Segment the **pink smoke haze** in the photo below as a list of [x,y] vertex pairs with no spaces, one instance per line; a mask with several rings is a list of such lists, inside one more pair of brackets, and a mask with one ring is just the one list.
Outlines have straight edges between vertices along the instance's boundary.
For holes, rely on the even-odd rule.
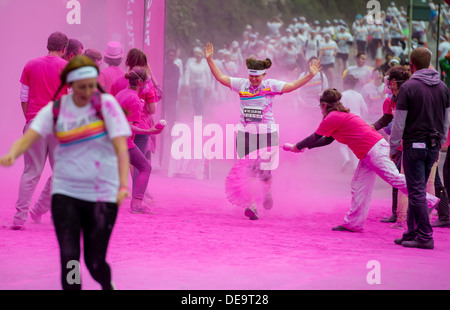
[[[166,150],[171,144],[170,129],[168,125],[157,139],[157,151],[152,160],[153,169],[148,188],[156,201],[155,214],[143,215],[129,213],[130,198],[121,206],[109,246],[107,259],[112,269],[113,281],[118,289],[177,290],[433,290],[450,289],[450,228],[434,228],[435,250],[410,249],[394,244],[394,239],[401,237],[403,230],[390,228],[390,224],[380,222],[381,217],[391,215],[391,187],[378,178],[373,194],[369,216],[363,233],[337,232],[330,229],[341,224],[350,206],[351,194],[350,190],[351,172],[341,172],[342,160],[337,142],[325,147],[294,154],[280,149],[279,167],[273,171],[273,210],[260,209],[260,219],[252,222],[244,216],[244,209],[231,205],[227,200],[224,190],[225,178],[237,159],[215,159],[208,161],[209,175],[204,180],[191,176],[169,176],[170,152],[160,153],[162,142]],[[66,20],[67,12],[65,0],[0,0],[1,78],[0,82],[3,111],[0,115],[1,137],[0,154],[5,154],[13,142],[21,136],[24,120],[19,98],[19,79],[24,65],[29,60],[46,54],[46,41],[49,34],[57,30],[83,42],[85,48],[95,48],[103,52],[109,40],[122,42],[125,54],[132,47],[126,26],[128,1],[95,1],[81,0],[81,25],[69,25]],[[0,198],[0,290],[61,290],[59,249],[49,213],[45,214],[40,225],[29,218],[22,232],[8,229],[12,222],[24,160],[20,157],[11,168],[0,168]],[[273,115],[280,128],[280,145],[297,142],[314,132],[322,117],[316,102],[308,109],[297,104],[298,91],[275,98]],[[135,46],[146,50],[153,71],[158,81],[162,84],[164,35],[164,1],[153,1],[149,36],[150,47],[145,44],[143,1],[134,1],[133,12]],[[239,98],[226,88],[229,98],[225,103],[214,102],[214,95],[207,99],[203,125],[218,124],[225,130],[225,125],[239,122]],[[81,258],[83,289],[96,290],[101,288],[91,277]],[[182,103],[177,112],[178,122],[193,123],[192,107]],[[32,207],[52,170],[47,165],[32,201]],[[155,120],[162,119],[160,102]],[[203,144],[212,137],[203,137]],[[201,159],[193,163],[200,167]],[[266,78],[271,78],[269,68]]]

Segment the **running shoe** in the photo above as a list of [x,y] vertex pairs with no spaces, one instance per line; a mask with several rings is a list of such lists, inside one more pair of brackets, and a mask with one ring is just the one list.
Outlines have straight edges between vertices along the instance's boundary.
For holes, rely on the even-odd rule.
[[245,216],[249,217],[250,220],[257,220],[259,219],[258,214],[256,207],[252,207],[250,208],[246,208],[244,213],[245,215]]
[[147,207],[143,205],[139,207],[135,206],[132,205],[130,208],[130,212],[133,214],[153,214],[156,213],[152,211]]

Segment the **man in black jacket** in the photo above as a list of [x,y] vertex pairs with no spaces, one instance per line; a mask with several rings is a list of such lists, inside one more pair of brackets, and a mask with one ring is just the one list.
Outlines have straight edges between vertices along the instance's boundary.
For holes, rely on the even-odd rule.
[[440,80],[438,72],[430,68],[431,52],[426,48],[420,47],[413,50],[410,57],[410,63],[412,75],[410,80],[404,83],[399,90],[393,126],[390,139],[391,157],[394,161],[398,159],[398,146],[403,142],[403,165],[407,184],[409,203],[408,201],[407,230],[400,239],[396,239],[395,243],[408,247],[412,247],[430,249],[434,249],[433,231],[430,223],[429,214],[425,198],[426,192],[426,184],[433,164],[437,161],[440,149],[447,137],[449,126],[449,107],[450,93],[445,83]]

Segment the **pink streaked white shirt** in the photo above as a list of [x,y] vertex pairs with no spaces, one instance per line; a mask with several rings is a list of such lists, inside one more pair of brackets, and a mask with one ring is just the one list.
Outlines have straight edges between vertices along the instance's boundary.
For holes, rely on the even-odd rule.
[[[277,131],[275,121],[273,115],[273,108],[272,106],[275,95],[282,95],[282,90],[286,82],[272,79],[263,80],[260,86],[255,89],[250,83],[249,79],[241,78],[230,78],[231,85],[230,88],[233,91],[238,93],[240,100],[240,110],[241,114],[240,119],[240,123],[244,126],[245,132],[256,133],[271,133]],[[256,125],[254,126],[246,126],[248,125]]]
[[94,201],[116,202],[117,191],[119,187],[118,166],[117,157],[111,140],[120,136],[128,137],[132,134],[125,115],[114,97],[108,94],[102,94],[102,121],[97,116],[97,112],[91,104],[82,107],[76,106],[73,100],[73,92],[61,98],[61,106],[56,126],[54,126],[53,103],[47,104],[37,115],[32,122],[30,128],[38,133],[43,137],[50,135],[54,135],[61,141],[55,150],[55,161],[53,171],[52,193],[65,195],[82,200]]

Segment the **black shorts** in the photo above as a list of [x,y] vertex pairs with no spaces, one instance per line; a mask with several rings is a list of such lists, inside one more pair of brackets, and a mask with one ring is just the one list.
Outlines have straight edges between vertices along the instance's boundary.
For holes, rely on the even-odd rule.
[[333,69],[334,67],[334,63],[329,63],[331,64],[321,64],[323,70],[329,70],[327,69],[331,68]]
[[339,53],[337,53],[336,56],[337,59],[342,59],[344,62],[348,60],[349,54]]

